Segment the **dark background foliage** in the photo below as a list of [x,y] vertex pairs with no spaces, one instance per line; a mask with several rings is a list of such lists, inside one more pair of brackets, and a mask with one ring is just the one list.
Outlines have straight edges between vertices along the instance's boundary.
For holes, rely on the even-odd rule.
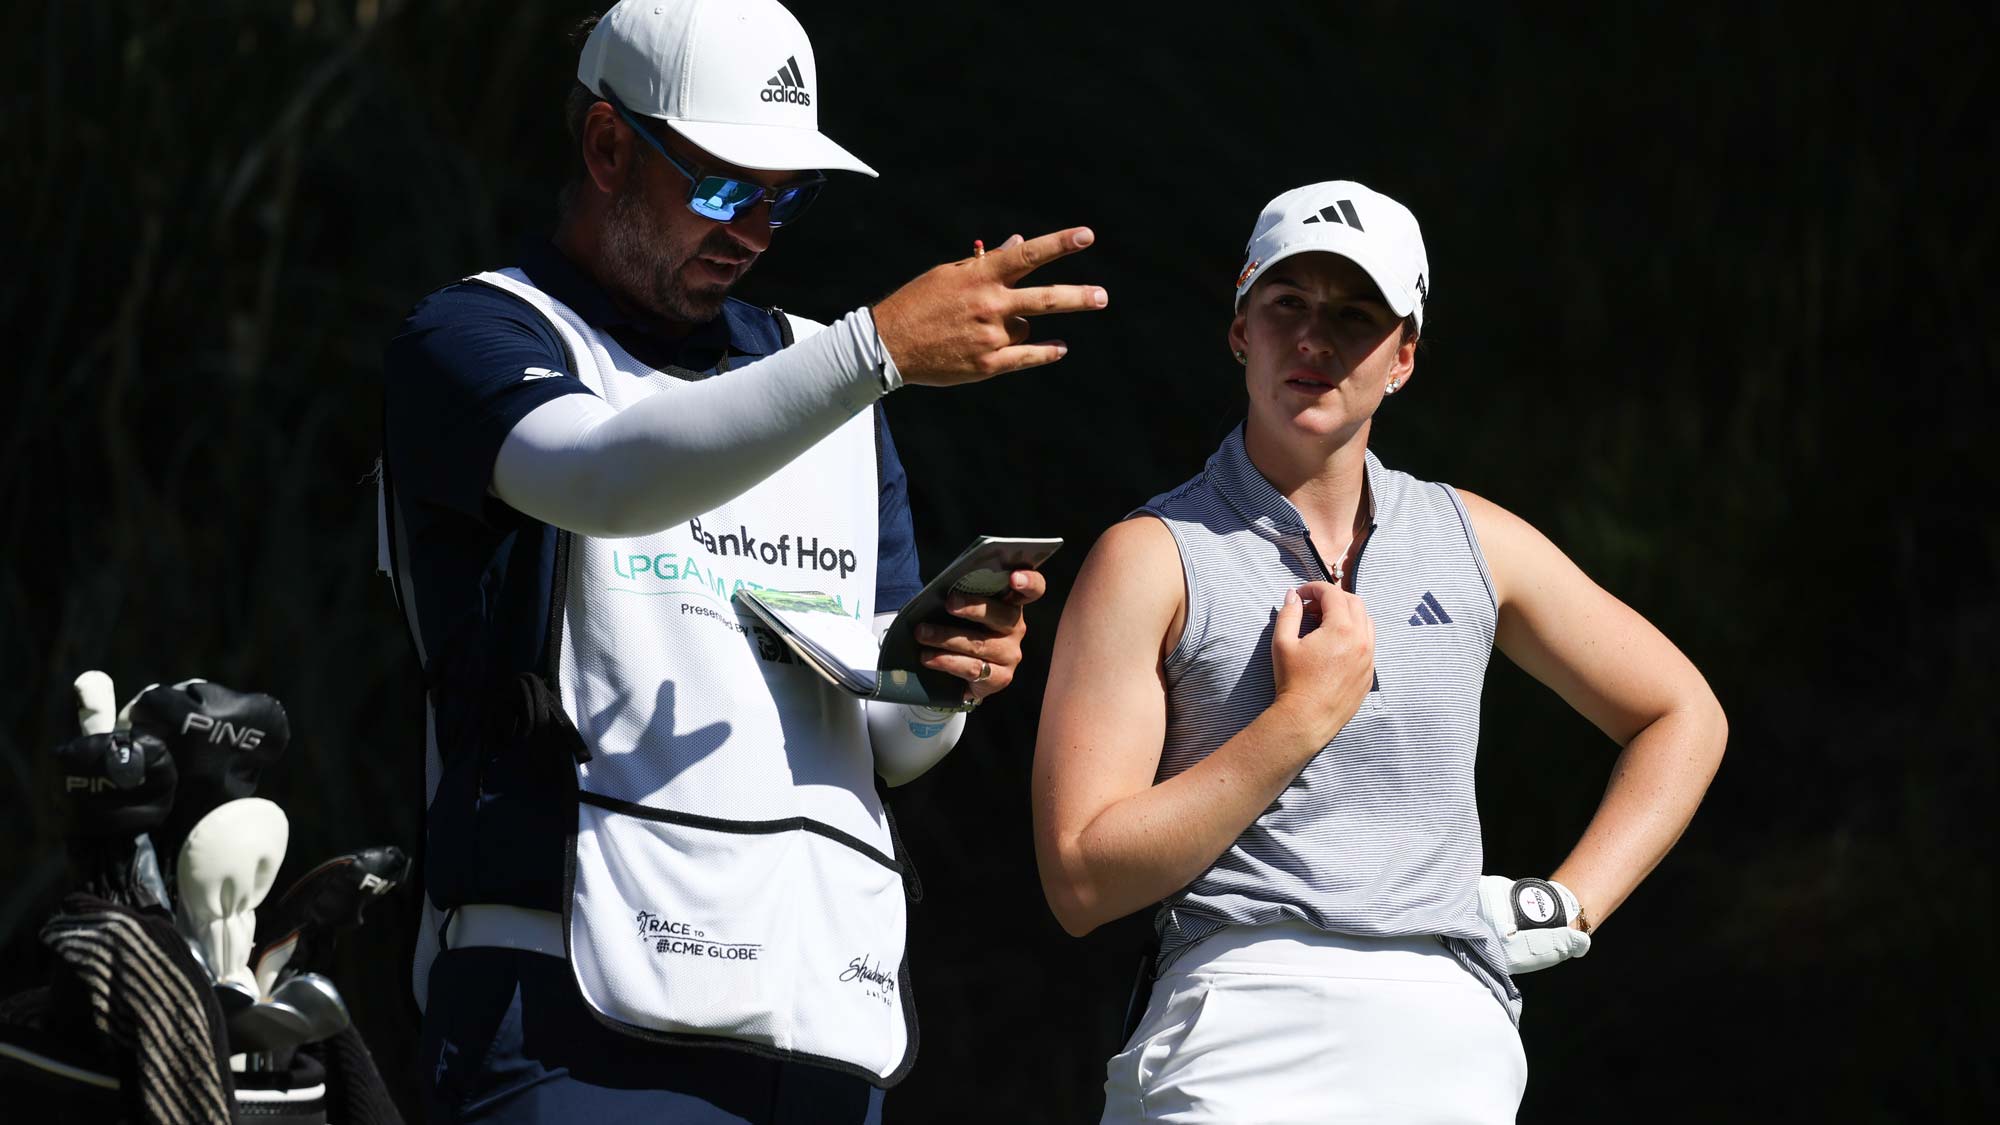
[[[923,1061],[889,1103],[891,1120],[1092,1121],[1143,923],[1067,939],[1039,899],[1025,801],[1041,675],[1066,587],[1097,533],[1141,500],[1189,476],[1239,414],[1240,384],[1222,338],[1240,247],[1263,200],[1309,179],[1354,177],[1406,200],[1423,220],[1436,283],[1419,379],[1383,413],[1374,444],[1389,463],[1469,487],[1521,513],[1677,641],[1707,674],[1732,718],[1732,750],[1693,828],[1583,961],[1527,979],[1528,1120],[1945,1120],[1994,1104],[1992,845],[1977,824],[1994,796],[1995,470],[1974,444],[1992,420],[1994,218],[1977,165],[1993,152],[1992,11],[1684,4],[1551,11],[1398,3],[1124,7],[797,3],[823,68],[822,126],[885,173],[879,182],[843,176],[744,285],[748,297],[828,319],[984,239],[1091,223],[1100,244],[1048,274],[1107,285],[1111,309],[1055,326],[1074,348],[1058,366],[951,392],[907,390],[889,400],[926,561],[935,567],[976,532],[1064,535],[1021,683],[983,710],[952,760],[896,797],[929,896],[912,922]],[[45,752],[71,730],[70,678],[103,667],[125,688],[197,674],[283,698],[298,735],[266,786],[296,828],[283,882],[338,849],[417,839],[420,695],[399,620],[372,569],[378,350],[414,299],[546,230],[566,157],[559,112],[582,3],[22,1],[6,7],[1,315],[15,345],[13,407],[0,418],[0,763],[9,814],[0,823],[0,928],[10,989],[39,971],[33,932],[62,885]],[[1490,871],[1550,870],[1585,823],[1616,748],[1502,659],[1489,680],[1480,780]],[[391,1078],[408,1094],[415,1020],[403,957],[414,914],[408,897],[380,904],[335,971]]]

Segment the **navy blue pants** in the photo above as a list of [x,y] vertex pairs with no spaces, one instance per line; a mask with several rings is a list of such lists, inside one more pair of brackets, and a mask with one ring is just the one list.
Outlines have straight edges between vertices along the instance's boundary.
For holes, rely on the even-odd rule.
[[419,1058],[426,1117],[435,1122],[547,1123],[689,1125],[880,1125],[883,1092],[859,1078],[806,1064],[780,1061],[726,1048],[676,1047],[645,1042],[604,1027],[588,1012],[565,962],[545,955],[477,947],[441,953],[431,969]]

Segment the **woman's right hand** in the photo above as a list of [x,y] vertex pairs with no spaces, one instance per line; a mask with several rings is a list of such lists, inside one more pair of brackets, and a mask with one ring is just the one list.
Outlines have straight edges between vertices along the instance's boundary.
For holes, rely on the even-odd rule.
[[[1361,598],[1331,583],[1314,581],[1289,592],[1274,621],[1272,655],[1275,689],[1274,709],[1287,709],[1313,736],[1313,752],[1332,740],[1357,711],[1373,684],[1374,625]],[[1301,637],[1303,619],[1308,610],[1320,617],[1318,627]]]

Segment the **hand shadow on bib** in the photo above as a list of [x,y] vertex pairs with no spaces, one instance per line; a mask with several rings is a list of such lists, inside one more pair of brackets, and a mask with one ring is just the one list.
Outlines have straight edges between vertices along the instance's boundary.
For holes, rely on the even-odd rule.
[[627,773],[630,768],[617,760],[638,752],[632,749],[620,754],[601,753],[608,741],[646,749],[643,767],[646,787],[663,790],[684,772],[721,748],[729,739],[734,727],[726,720],[718,720],[684,733],[675,732],[678,685],[669,679],[659,684],[653,709],[642,730],[615,731],[620,722],[635,723],[628,700],[620,697],[584,719],[590,745],[600,750],[593,758],[593,789],[618,791],[618,796],[643,802],[643,787],[635,787]]

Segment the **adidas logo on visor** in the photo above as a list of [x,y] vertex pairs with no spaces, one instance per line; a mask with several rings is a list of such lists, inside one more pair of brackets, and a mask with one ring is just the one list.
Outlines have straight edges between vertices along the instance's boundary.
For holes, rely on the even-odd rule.
[[788,58],[786,62],[767,83],[760,93],[761,100],[768,102],[779,102],[807,106],[811,106],[811,98],[805,87],[795,56]]

